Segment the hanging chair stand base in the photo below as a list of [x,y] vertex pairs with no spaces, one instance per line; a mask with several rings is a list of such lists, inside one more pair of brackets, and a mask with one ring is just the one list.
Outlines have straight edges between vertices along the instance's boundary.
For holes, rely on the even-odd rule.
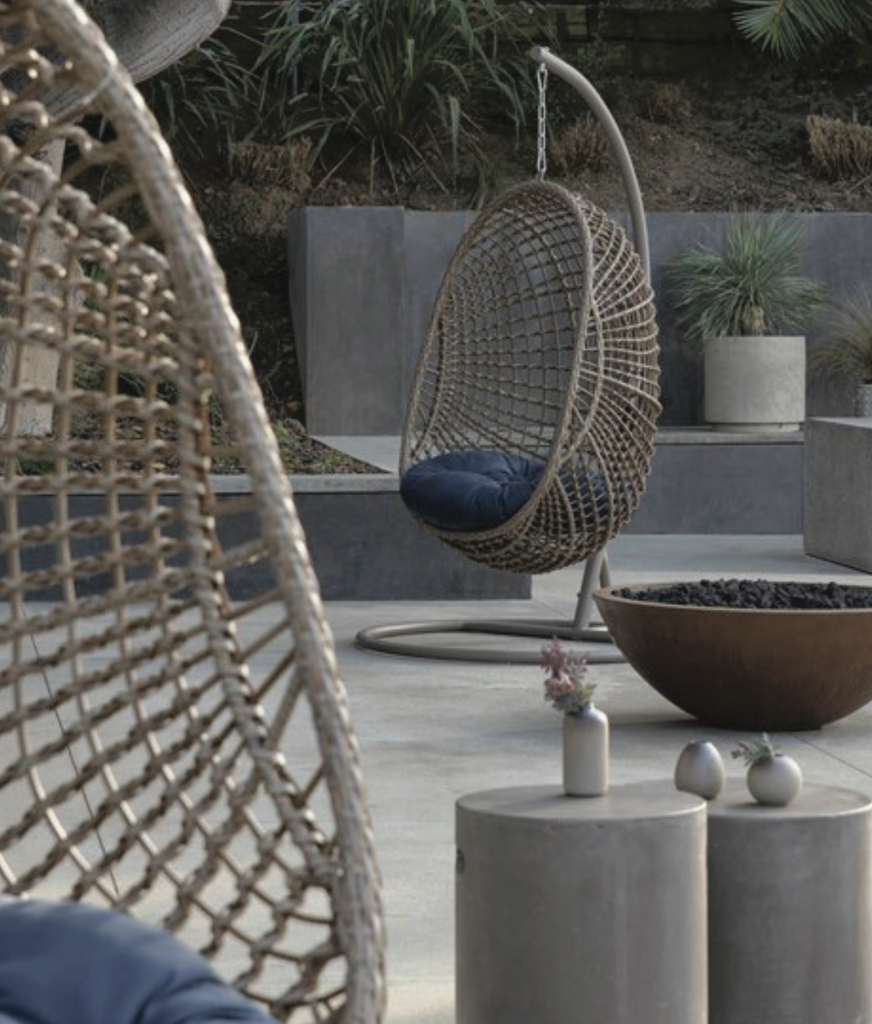
[[468,661],[502,664],[540,664],[542,656],[541,646],[528,650],[517,650],[467,646],[445,646],[437,644],[407,642],[403,638],[436,634],[481,634],[550,639],[556,636],[562,640],[586,643],[592,642],[602,646],[603,650],[585,650],[581,652],[589,663],[618,663],[626,660],[614,645],[605,627],[592,627],[578,632],[571,621],[519,620],[445,620],[368,628],[357,633],[356,642],[360,647],[385,654],[441,660]]
[[607,554],[604,550],[587,560],[573,620],[518,619],[442,620],[373,627],[357,632],[356,641],[361,648],[385,654],[428,659],[506,664],[540,664],[542,656],[541,644],[534,649],[519,649],[409,642],[406,638],[433,635],[472,634],[549,640],[555,637],[567,642],[596,645],[579,651],[590,664],[620,663],[626,660],[603,625],[592,623],[593,594],[596,584],[608,587],[610,580]]

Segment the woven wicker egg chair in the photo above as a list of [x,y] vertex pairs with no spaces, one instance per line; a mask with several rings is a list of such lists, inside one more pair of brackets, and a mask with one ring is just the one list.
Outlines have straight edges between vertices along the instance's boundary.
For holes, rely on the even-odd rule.
[[[419,523],[444,542],[488,567],[524,573],[543,573],[589,561],[574,622],[541,623],[516,621],[423,623],[367,629],[357,636],[361,645],[385,652],[477,660],[536,661],[540,654],[420,645],[401,639],[418,633],[489,632],[575,639],[609,639],[589,628],[589,600],[596,583],[608,581],[603,552],[638,507],[650,469],[659,413],[659,352],[641,198],[627,150],[612,117],[589,82],[546,50],[537,48],[532,55],[575,84],[603,123],[616,150],[630,198],[639,255],[622,228],[597,207],[559,185],[540,180],[515,187],[497,199],[466,232],[445,273],[414,380],[401,447],[400,477],[421,467],[441,462],[448,453],[487,452],[522,460],[523,472],[537,480],[528,498],[507,519],[473,531],[411,509]],[[621,660],[613,651],[590,660]]]
[[[209,958],[223,976],[279,1020],[376,1024],[384,1012],[383,937],[379,882],[357,754],[331,638],[290,491],[219,268],[157,126],[103,38],[73,0],[17,0],[0,3],[0,439],[2,446],[0,552],[0,886],[8,895],[88,902],[120,909],[175,933]],[[220,411],[251,496],[226,499],[211,488],[211,422]]]

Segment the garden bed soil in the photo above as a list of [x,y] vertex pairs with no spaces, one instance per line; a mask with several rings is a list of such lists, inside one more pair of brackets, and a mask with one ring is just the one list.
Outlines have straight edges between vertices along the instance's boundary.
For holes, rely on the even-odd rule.
[[[797,68],[760,55],[745,45],[736,51],[730,75],[679,81],[635,77],[630,73],[595,82],[624,132],[648,211],[872,211],[872,175],[859,173],[844,179],[826,177],[812,158],[807,122],[811,113],[872,124],[872,74],[855,51],[844,45]],[[289,211],[301,205],[400,205],[417,210],[457,210],[482,205],[506,187],[533,176],[536,156],[533,117],[519,143],[509,125],[485,124],[482,148],[490,161],[484,175],[464,166],[456,179],[443,170],[451,165],[446,153],[422,153],[420,161],[399,161],[390,171],[373,164],[365,148],[337,152],[312,166],[289,155],[287,147],[273,146],[279,159],[258,163],[259,171],[231,163],[199,139],[202,147],[183,146],[179,158],[227,280],[270,413],[277,421],[306,423],[287,292],[286,224]],[[605,150],[594,160],[583,136],[572,145],[571,130],[585,106],[563,83],[555,82],[549,94],[551,139],[565,148],[562,160],[552,153],[548,175],[607,210],[626,209],[627,202],[618,167]],[[306,441],[305,471],[318,472],[318,449]],[[323,451],[325,472],[335,471],[336,452]],[[284,170],[271,176],[262,169],[273,165]],[[345,470],[364,469],[347,460]],[[295,435],[302,447],[305,430]]]
[[617,597],[653,603],[700,607],[760,610],[835,610],[872,608],[872,587],[847,586],[836,583],[777,582],[760,579],[718,579],[688,583],[684,582],[669,585],[638,589],[625,587],[614,592]]

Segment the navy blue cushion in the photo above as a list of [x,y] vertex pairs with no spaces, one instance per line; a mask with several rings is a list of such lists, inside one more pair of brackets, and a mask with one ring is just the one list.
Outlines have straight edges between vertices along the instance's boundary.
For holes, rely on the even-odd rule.
[[275,1024],[265,1014],[217,977],[208,963],[169,934],[113,911],[69,903],[53,904],[26,900],[0,904],[0,1024],[232,1024]]
[[440,455],[417,464],[404,474],[400,488],[402,498],[412,513],[439,529],[470,532],[494,528],[504,523],[523,507],[533,494],[544,472],[545,464],[539,460],[492,450],[461,450]]

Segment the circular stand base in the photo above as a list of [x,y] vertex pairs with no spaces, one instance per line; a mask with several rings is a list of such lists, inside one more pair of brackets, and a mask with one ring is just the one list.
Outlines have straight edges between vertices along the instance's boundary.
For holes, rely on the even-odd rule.
[[[627,660],[614,645],[605,627],[578,628],[572,622],[512,620],[443,620],[426,623],[410,623],[391,626],[373,627],[360,631],[355,638],[361,648],[387,654],[430,659],[508,664],[540,664],[542,657],[541,643],[535,647],[515,647],[505,644],[488,646],[482,643],[478,646],[415,642],[408,639],[420,636],[435,635],[447,637],[453,634],[468,634],[549,640],[555,637],[570,643],[571,653],[583,655],[589,664],[618,663]],[[578,649],[571,644],[597,644]]]

